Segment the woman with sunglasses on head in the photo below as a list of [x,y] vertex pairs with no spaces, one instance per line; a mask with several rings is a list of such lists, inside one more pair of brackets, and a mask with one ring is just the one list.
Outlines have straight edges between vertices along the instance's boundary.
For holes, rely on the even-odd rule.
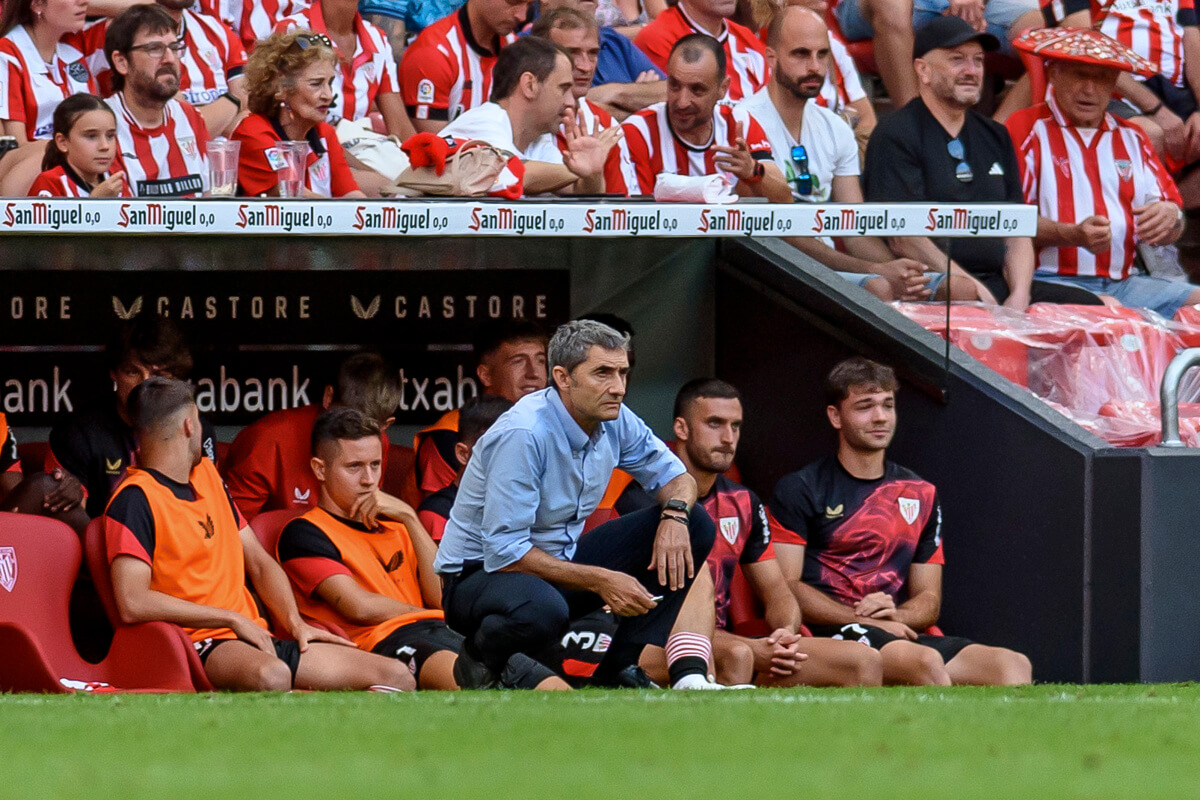
[[279,142],[306,142],[308,146],[303,172],[302,194],[307,197],[365,197],[355,181],[336,133],[326,120],[334,95],[333,84],[337,76],[337,57],[328,37],[305,30],[296,30],[285,34],[276,34],[257,45],[246,66],[249,115],[235,129],[232,139],[241,142],[238,175],[238,194],[251,196],[280,194],[280,181],[290,170],[288,162],[278,146]]
[[53,137],[53,113],[58,103],[76,93],[96,91],[88,61],[97,57],[102,61],[103,40],[99,36],[85,31],[87,0],[6,0],[0,13],[0,77],[5,83],[0,95],[0,115],[6,147],[13,150],[0,159],[0,193],[9,196],[24,195],[39,172],[45,141]]

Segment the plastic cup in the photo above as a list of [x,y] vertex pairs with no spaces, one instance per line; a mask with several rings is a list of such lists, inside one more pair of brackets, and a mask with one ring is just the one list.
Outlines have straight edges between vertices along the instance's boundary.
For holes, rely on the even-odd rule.
[[278,171],[279,185],[279,196],[283,198],[296,198],[302,196],[309,144],[305,141],[280,141],[275,144],[285,162],[284,168]]
[[235,193],[237,182],[237,175],[241,142],[224,139],[218,139],[209,142],[207,146],[209,165],[210,189],[210,197],[232,197]]

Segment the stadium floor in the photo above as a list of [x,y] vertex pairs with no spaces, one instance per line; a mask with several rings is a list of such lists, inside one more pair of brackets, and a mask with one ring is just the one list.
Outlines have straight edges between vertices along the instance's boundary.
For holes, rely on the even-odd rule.
[[395,695],[338,694],[171,696],[0,696],[0,797],[11,798],[327,798],[716,798],[738,800],[745,798],[1179,798],[1199,796],[1200,685],[1080,686],[1049,685],[1011,689],[790,690],[691,694],[586,691],[560,695],[485,692]]

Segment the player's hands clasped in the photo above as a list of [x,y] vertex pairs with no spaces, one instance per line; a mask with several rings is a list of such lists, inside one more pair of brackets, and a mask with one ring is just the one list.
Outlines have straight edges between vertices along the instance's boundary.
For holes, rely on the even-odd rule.
[[800,669],[802,663],[809,656],[797,650],[803,637],[786,629],[781,628],[773,632],[765,641],[771,648],[769,670],[771,674],[782,677],[790,676]]
[[84,495],[83,487],[79,480],[62,468],[55,468],[50,474],[56,484],[44,497],[43,505],[46,510],[52,513],[57,513],[67,511],[77,506],[82,502]]
[[896,606],[894,599],[889,595],[883,592],[874,592],[867,595],[858,602],[854,609],[855,616],[866,618],[894,619]]

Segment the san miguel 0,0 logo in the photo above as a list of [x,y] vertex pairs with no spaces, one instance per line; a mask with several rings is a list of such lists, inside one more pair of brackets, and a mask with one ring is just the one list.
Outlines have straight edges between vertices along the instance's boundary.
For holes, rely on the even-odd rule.
[[10,202],[5,205],[4,227],[25,227],[58,230],[63,227],[91,225],[99,224],[101,218],[99,212],[91,211],[85,212],[82,204],[66,205],[42,202]]
[[373,210],[361,205],[356,208],[352,227],[356,230],[374,230],[395,231],[401,233],[420,233],[446,229],[449,223],[446,216],[434,216],[429,209],[414,213],[401,212],[396,207],[388,205]]
[[488,209],[475,205],[472,209],[468,229],[475,232],[480,230],[502,232],[511,232],[522,235],[528,232],[561,232],[565,226],[564,220],[557,216],[551,217],[547,211],[527,212],[518,211],[510,207],[499,207]]
[[603,209],[588,208],[585,214],[584,223],[581,229],[583,233],[603,233],[607,232],[639,234],[649,232],[658,232],[676,230],[679,219],[665,216],[659,211],[644,213],[631,212],[623,208]]
[[941,212],[937,207],[929,209],[925,230],[931,232],[968,232],[973,235],[985,232],[1006,232],[1014,230],[1017,224],[1015,217],[1006,218],[1002,212],[998,211],[986,214],[971,213],[968,209],[962,208],[949,209],[949,213]]
[[117,226],[121,228],[141,228],[173,230],[177,227],[194,229],[213,225],[215,221],[215,214],[201,212],[196,204],[189,204],[181,208],[176,204],[168,205],[150,202],[139,205],[125,203],[120,206]]
[[268,203],[260,205],[242,204],[238,205],[236,227],[245,230],[282,230],[290,232],[295,229],[312,231],[327,230],[333,226],[332,216],[327,214],[319,214],[313,206],[295,208],[285,207],[279,204]]

